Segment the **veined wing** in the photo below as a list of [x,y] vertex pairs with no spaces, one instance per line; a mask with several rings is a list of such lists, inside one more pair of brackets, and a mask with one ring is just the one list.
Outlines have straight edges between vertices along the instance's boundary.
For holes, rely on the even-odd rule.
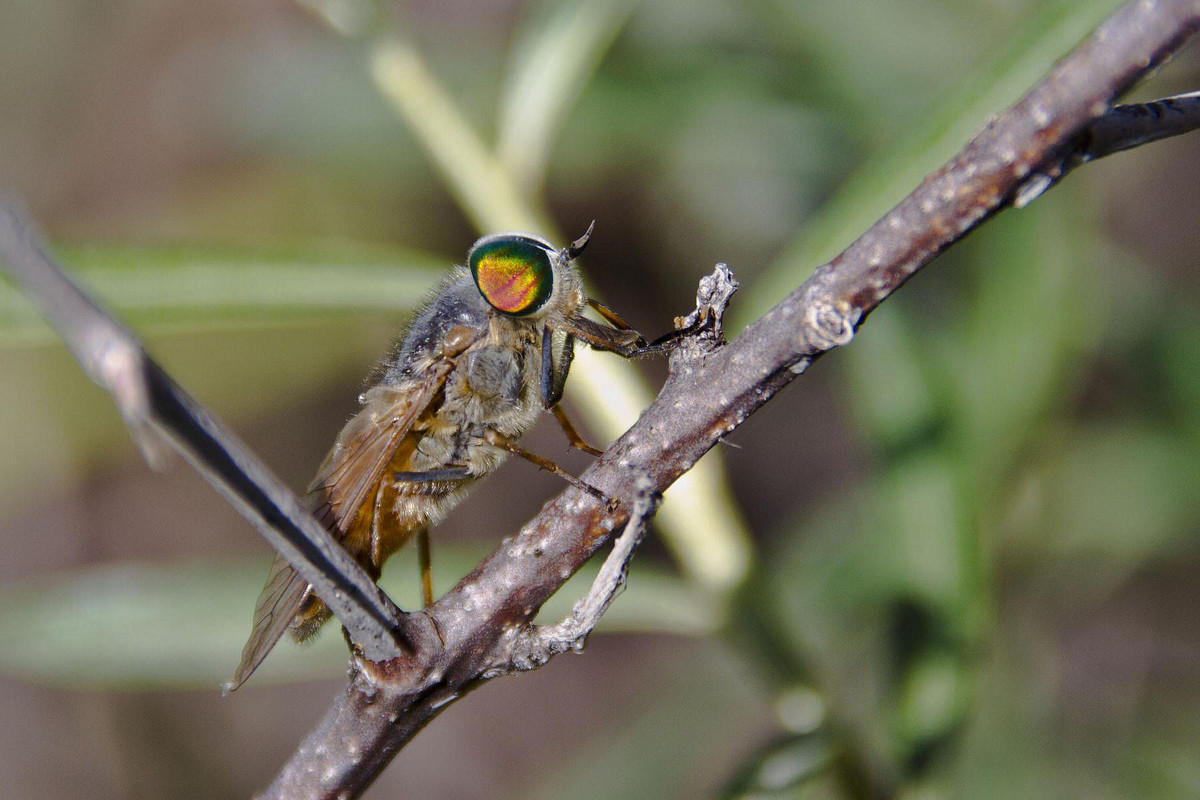
[[256,602],[252,631],[243,649],[241,660],[231,681],[222,685],[222,693],[226,694],[240,687],[258,667],[282,636],[301,605],[308,585],[282,556],[276,554],[263,589]]
[[[366,392],[364,408],[345,425],[310,486],[305,500],[314,515],[341,542],[350,533],[365,503],[378,489],[385,469],[414,424],[430,406],[444,385],[446,377],[453,367],[453,360],[444,358],[437,361],[427,370],[421,383],[402,388],[378,386]],[[285,559],[277,555],[256,605],[252,629],[233,679],[222,688],[228,693],[244,683],[281,638],[303,603],[308,586]],[[373,514],[362,517],[370,526]]]

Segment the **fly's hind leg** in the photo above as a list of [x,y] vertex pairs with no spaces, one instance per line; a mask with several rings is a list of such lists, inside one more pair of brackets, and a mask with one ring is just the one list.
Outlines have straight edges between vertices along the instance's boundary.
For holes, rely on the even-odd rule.
[[541,469],[561,477],[576,488],[591,495],[602,502],[611,510],[616,507],[616,501],[597,488],[587,483],[559,466],[554,462],[537,455],[508,440],[505,436],[493,430],[488,430],[484,437],[488,443],[501,448],[528,461]]
[[421,577],[422,599],[423,607],[428,609],[433,603],[433,588],[431,568],[431,552],[428,528],[421,528],[417,533],[417,541],[418,557]]

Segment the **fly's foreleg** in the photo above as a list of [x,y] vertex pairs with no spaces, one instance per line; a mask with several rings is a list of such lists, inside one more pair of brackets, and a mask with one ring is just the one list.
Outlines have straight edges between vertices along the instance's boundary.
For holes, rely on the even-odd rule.
[[[611,327],[577,315],[564,322],[558,323],[557,328],[595,349],[614,353],[626,358],[635,358],[652,355],[667,353],[676,347],[684,338],[703,326],[703,321],[683,329],[672,331],[649,343],[634,329],[626,327]],[[621,319],[613,315],[617,321]]]
[[649,342],[612,310],[598,301],[589,298],[585,301],[609,324],[604,326],[577,314],[557,326],[561,330],[597,349],[615,353],[626,358],[634,358],[668,353],[675,349],[685,338],[698,332],[712,323],[708,314],[698,314],[696,319],[689,324],[667,333]]
[[563,335],[561,349],[556,357],[554,343],[556,331],[548,326],[542,337],[541,352],[541,395],[544,405],[555,417],[567,438],[571,446],[595,456],[600,456],[603,452],[587,444],[558,404],[561,400],[566,379],[573,357],[574,337],[568,333]]

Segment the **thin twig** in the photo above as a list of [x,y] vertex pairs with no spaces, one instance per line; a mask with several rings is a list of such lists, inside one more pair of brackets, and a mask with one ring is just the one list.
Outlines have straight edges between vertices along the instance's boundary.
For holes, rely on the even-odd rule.
[[1200,129],[1200,92],[1192,92],[1142,103],[1115,106],[1089,129],[1081,150],[1081,159],[1086,162],[1128,149]]
[[1047,164],[1033,174],[1018,190],[1013,202],[1014,207],[1024,207],[1062,179],[1070,171],[1086,163],[1149,143],[1191,132],[1200,128],[1200,91],[1136,104],[1117,105],[1085,129],[1063,152],[1060,158]]
[[367,574],[307,511],[296,497],[261,461],[211,414],[185,392],[148,356],[138,340],[75,286],[44,251],[31,227],[22,220],[14,205],[0,198],[0,262],[21,284],[91,378],[109,392],[151,465],[162,466],[167,444],[181,454],[309,581],[351,632],[353,640],[379,660],[397,657],[403,640],[403,615]]
[[644,537],[646,526],[662,497],[651,490],[651,480],[644,475],[638,483],[638,494],[634,499],[629,519],[585,596],[575,603],[569,616],[556,624],[548,625],[525,624],[512,629],[498,644],[494,652],[495,665],[480,677],[488,679],[512,672],[532,670],[542,666],[555,656],[569,651],[582,652],[587,638],[611,604],[625,586],[629,565],[635,550]]

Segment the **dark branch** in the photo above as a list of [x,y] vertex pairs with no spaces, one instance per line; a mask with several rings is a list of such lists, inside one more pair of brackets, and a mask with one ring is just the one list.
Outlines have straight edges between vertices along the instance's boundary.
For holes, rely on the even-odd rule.
[[1021,208],[1031,202],[1060,180],[1070,171],[1088,162],[1159,140],[1188,133],[1200,128],[1200,93],[1191,93],[1142,103],[1115,106],[1085,129],[1081,133],[1059,158],[1041,168],[1022,184],[1013,200],[1014,207]]
[[138,340],[75,286],[47,255],[13,206],[0,198],[0,263],[20,282],[93,381],[109,391],[151,465],[161,465],[167,444],[179,452],[298,570],[343,621],[363,650],[381,660],[400,654],[402,614],[353,559],[303,507],[294,494],[205,409],[178,386],[146,353]]

